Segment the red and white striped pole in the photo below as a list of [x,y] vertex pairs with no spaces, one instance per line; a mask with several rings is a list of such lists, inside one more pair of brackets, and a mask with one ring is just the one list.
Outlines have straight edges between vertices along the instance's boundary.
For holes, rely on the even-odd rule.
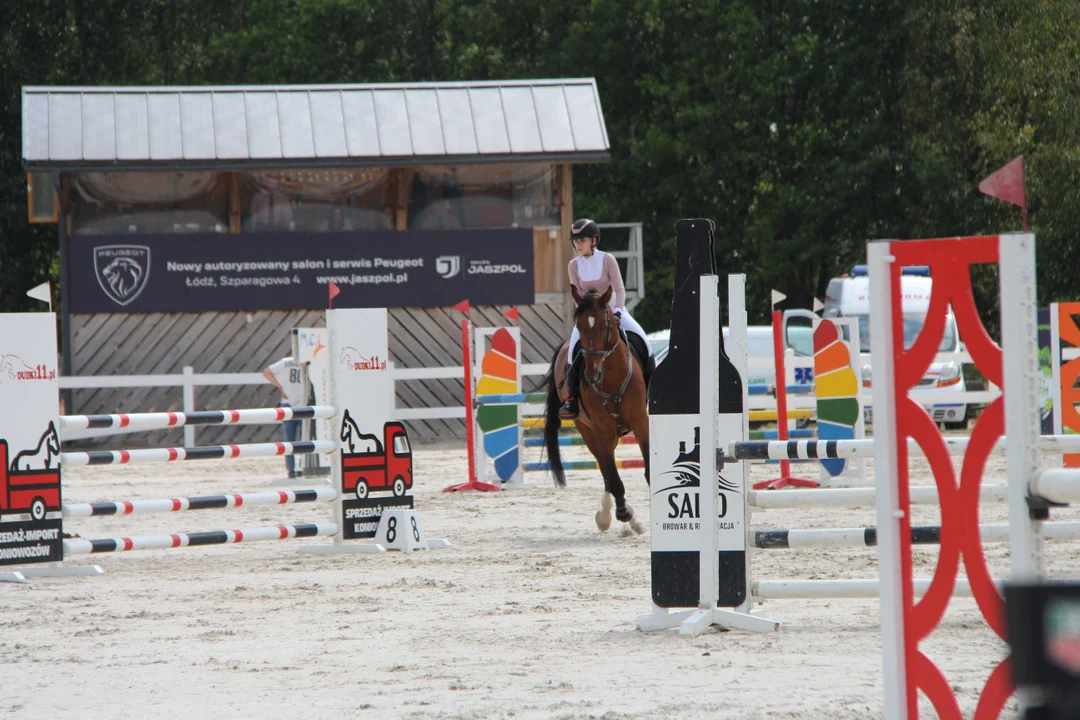
[[60,454],[60,464],[72,467],[96,465],[131,464],[193,460],[257,458],[318,453],[325,454],[335,452],[338,444],[331,440],[315,441],[262,443],[255,444],[160,448],[108,451],[68,452]]
[[82,539],[67,539],[63,541],[64,556],[140,550],[165,549],[246,542],[290,539],[304,537],[319,537],[332,536],[338,534],[338,524],[330,522],[242,529],[181,533],[158,536],[135,536],[88,540]]
[[70,430],[120,428],[148,430],[194,425],[268,424],[303,419],[328,419],[336,416],[336,409],[331,406],[312,406],[308,407],[290,407],[184,412],[138,413],[60,416],[60,430]]

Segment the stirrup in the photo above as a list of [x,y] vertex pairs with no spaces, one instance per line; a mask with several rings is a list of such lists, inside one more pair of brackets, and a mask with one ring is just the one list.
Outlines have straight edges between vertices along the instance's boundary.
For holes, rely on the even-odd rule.
[[579,413],[579,407],[577,398],[569,396],[560,408],[559,413],[560,418],[569,420],[576,419]]

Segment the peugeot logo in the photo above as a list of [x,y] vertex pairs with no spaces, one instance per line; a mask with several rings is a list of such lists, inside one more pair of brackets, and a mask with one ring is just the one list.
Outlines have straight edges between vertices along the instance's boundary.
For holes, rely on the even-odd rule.
[[451,278],[459,274],[461,267],[461,260],[460,256],[441,256],[436,258],[436,271],[445,279]]
[[150,248],[146,246],[126,245],[110,245],[94,247],[94,264],[95,274],[101,288],[109,298],[119,305],[126,306],[137,298],[145,288],[150,269]]

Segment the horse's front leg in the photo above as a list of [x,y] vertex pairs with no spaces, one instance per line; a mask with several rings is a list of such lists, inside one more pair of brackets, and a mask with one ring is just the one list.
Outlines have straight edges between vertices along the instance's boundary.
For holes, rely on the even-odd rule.
[[605,490],[614,498],[615,508],[615,518],[621,522],[629,523],[631,528],[639,534],[645,531],[642,525],[636,520],[633,509],[626,503],[625,494],[625,487],[617,469],[614,453],[598,461],[605,483]]
[[647,484],[651,486],[650,465],[650,452],[649,448],[650,434],[648,413],[642,412],[635,415],[631,420],[630,425],[640,450],[644,463],[644,473]]

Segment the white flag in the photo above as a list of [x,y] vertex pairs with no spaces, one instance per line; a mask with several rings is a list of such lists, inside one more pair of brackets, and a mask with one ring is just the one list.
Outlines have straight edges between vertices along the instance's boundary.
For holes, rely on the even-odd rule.
[[813,305],[813,311],[816,313],[824,310],[825,306],[819,299],[815,298]]
[[771,302],[774,307],[777,304],[786,299],[786,295],[776,290],[771,290]]
[[33,288],[25,293],[30,297],[43,302],[48,302],[51,310],[51,287],[49,281]]

